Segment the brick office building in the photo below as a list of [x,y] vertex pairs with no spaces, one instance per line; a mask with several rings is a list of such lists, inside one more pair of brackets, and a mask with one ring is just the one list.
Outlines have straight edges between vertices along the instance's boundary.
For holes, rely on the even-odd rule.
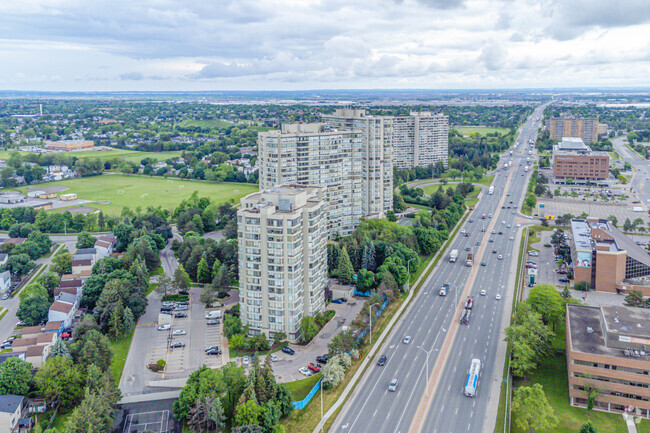
[[572,237],[571,242],[571,251],[574,268],[574,282],[586,282],[597,291],[616,293],[626,293],[632,289],[641,291],[644,296],[650,296],[650,287],[645,280],[650,276],[650,255],[609,221],[596,219],[582,220],[571,220]]
[[590,387],[599,390],[594,407],[598,410],[617,413],[626,412],[648,418],[650,413],[650,325],[647,312],[641,309],[616,306],[605,306],[595,307],[572,304],[567,304],[566,325],[566,350],[570,403],[575,406],[587,407],[587,394]]
[[553,147],[553,175],[556,181],[561,180],[572,179],[578,181],[596,181],[607,180],[609,173],[609,155],[605,152],[595,152],[579,138],[563,138],[561,142]]

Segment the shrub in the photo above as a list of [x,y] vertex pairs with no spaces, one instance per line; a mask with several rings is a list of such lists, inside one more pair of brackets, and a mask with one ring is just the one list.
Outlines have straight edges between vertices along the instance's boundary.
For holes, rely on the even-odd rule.
[[551,248],[551,244],[544,244],[544,247],[549,248]]
[[153,372],[159,372],[163,370],[165,368],[155,363],[153,364],[149,364],[148,363],[147,368]]
[[162,359],[159,359],[156,364],[161,367],[164,368],[166,365],[166,361]]

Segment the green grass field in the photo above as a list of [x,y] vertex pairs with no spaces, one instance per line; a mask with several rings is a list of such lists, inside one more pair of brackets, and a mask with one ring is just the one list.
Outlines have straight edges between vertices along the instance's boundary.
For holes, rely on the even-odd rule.
[[134,331],[133,331],[116,341],[111,341],[111,350],[113,353],[113,360],[109,368],[109,369],[115,378],[117,383],[119,384],[123,370],[130,347]]
[[[114,150],[100,151],[82,151],[65,153],[65,155],[74,156],[78,158],[98,158],[104,162],[116,158],[139,164],[142,159],[146,158],[150,158],[162,161],[172,158],[179,158],[181,154],[181,151],[158,152],[150,152],[136,151],[121,149],[112,149]],[[2,150],[4,151],[0,151],[0,159],[8,159],[12,151]],[[27,152],[20,152],[21,156],[27,154]]]
[[482,135],[487,135],[485,134],[497,132],[501,134],[506,134],[509,130],[505,128],[499,128],[480,126],[459,126],[453,128],[456,129],[462,134],[468,137],[472,133],[478,133]]
[[[86,205],[101,210],[108,215],[119,215],[125,206],[134,209],[140,205],[144,210],[147,206],[161,207],[172,210],[184,199],[189,198],[194,191],[198,191],[199,196],[208,197],[217,202],[224,202],[233,198],[237,203],[241,197],[259,190],[258,186],[253,184],[235,183],[214,183],[140,176],[110,175],[105,175],[46,183],[46,187],[59,186],[69,187],[66,193],[76,193],[79,199],[98,201],[110,201],[110,204],[90,203]],[[21,192],[26,192],[26,187],[20,187]]]
[[292,397],[293,401],[299,401],[304,399],[309,393],[314,386],[318,381],[322,375],[319,373],[310,377],[292,382],[285,383],[290,392]]

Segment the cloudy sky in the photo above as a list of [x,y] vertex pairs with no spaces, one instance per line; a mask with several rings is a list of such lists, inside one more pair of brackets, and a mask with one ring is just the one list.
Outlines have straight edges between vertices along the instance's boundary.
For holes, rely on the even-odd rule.
[[650,86],[650,0],[0,0],[0,89],[31,90],[258,90],[363,88],[502,88],[604,86]]

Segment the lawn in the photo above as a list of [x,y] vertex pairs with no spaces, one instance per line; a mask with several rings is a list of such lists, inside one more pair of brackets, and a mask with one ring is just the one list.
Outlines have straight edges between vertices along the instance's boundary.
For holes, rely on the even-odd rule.
[[[120,215],[123,207],[129,207],[133,209],[140,207],[144,209],[149,206],[161,206],[165,209],[173,210],[183,199],[189,198],[194,191],[198,191],[200,197],[208,197],[217,202],[224,202],[229,199],[233,199],[236,203],[241,197],[258,190],[258,186],[254,184],[238,183],[214,183],[156,177],[117,175],[104,175],[46,183],[47,187],[57,186],[68,187],[67,193],[76,193],[79,199],[101,202],[86,205],[101,210],[106,214],[116,216]],[[26,192],[26,187],[20,187],[21,192]]]
[[[440,186],[440,184],[438,185],[430,185],[423,188],[422,188],[425,194],[430,195],[436,192]],[[476,187],[475,186],[474,191],[473,191],[467,195],[466,199],[469,199],[477,197],[481,189],[482,188]],[[450,188],[455,188],[455,184],[454,186],[453,184],[446,187],[443,184],[442,187],[443,191]]]
[[117,382],[119,384],[131,343],[134,332],[132,330],[129,334],[116,341],[111,341],[111,348],[113,355],[113,360],[110,366],[110,370]]
[[307,396],[314,386],[322,376],[320,373],[309,377],[299,380],[292,382],[285,383],[291,394],[293,401],[301,401]]
[[[141,160],[148,157],[159,161],[163,161],[172,158],[179,158],[182,152],[178,151],[158,152],[150,152],[136,151],[124,149],[111,149],[113,150],[101,151],[83,151],[64,153],[67,155],[79,158],[98,158],[104,162],[105,161],[117,158],[132,162],[139,164]],[[0,151],[0,159],[8,159],[12,151]],[[20,152],[21,155],[25,155],[27,152]]]
[[458,126],[453,128],[456,129],[463,135],[468,136],[473,133],[478,133],[484,135],[491,133],[497,132],[501,134],[505,134],[509,132],[509,130],[505,128],[499,128],[480,126]]
[[[566,360],[564,354],[545,358],[537,370],[528,377],[525,384],[520,380],[515,380],[515,387],[523,385],[530,386],[534,383],[541,383],[547,398],[554,410],[559,422],[555,428],[548,430],[540,430],[536,433],[557,432],[578,432],[581,426],[590,420],[599,432],[626,433],[627,429],[621,414],[617,414],[593,411],[589,415],[586,409],[570,406],[569,401]],[[517,427],[515,414],[512,416],[512,433],[525,433],[525,431]]]

